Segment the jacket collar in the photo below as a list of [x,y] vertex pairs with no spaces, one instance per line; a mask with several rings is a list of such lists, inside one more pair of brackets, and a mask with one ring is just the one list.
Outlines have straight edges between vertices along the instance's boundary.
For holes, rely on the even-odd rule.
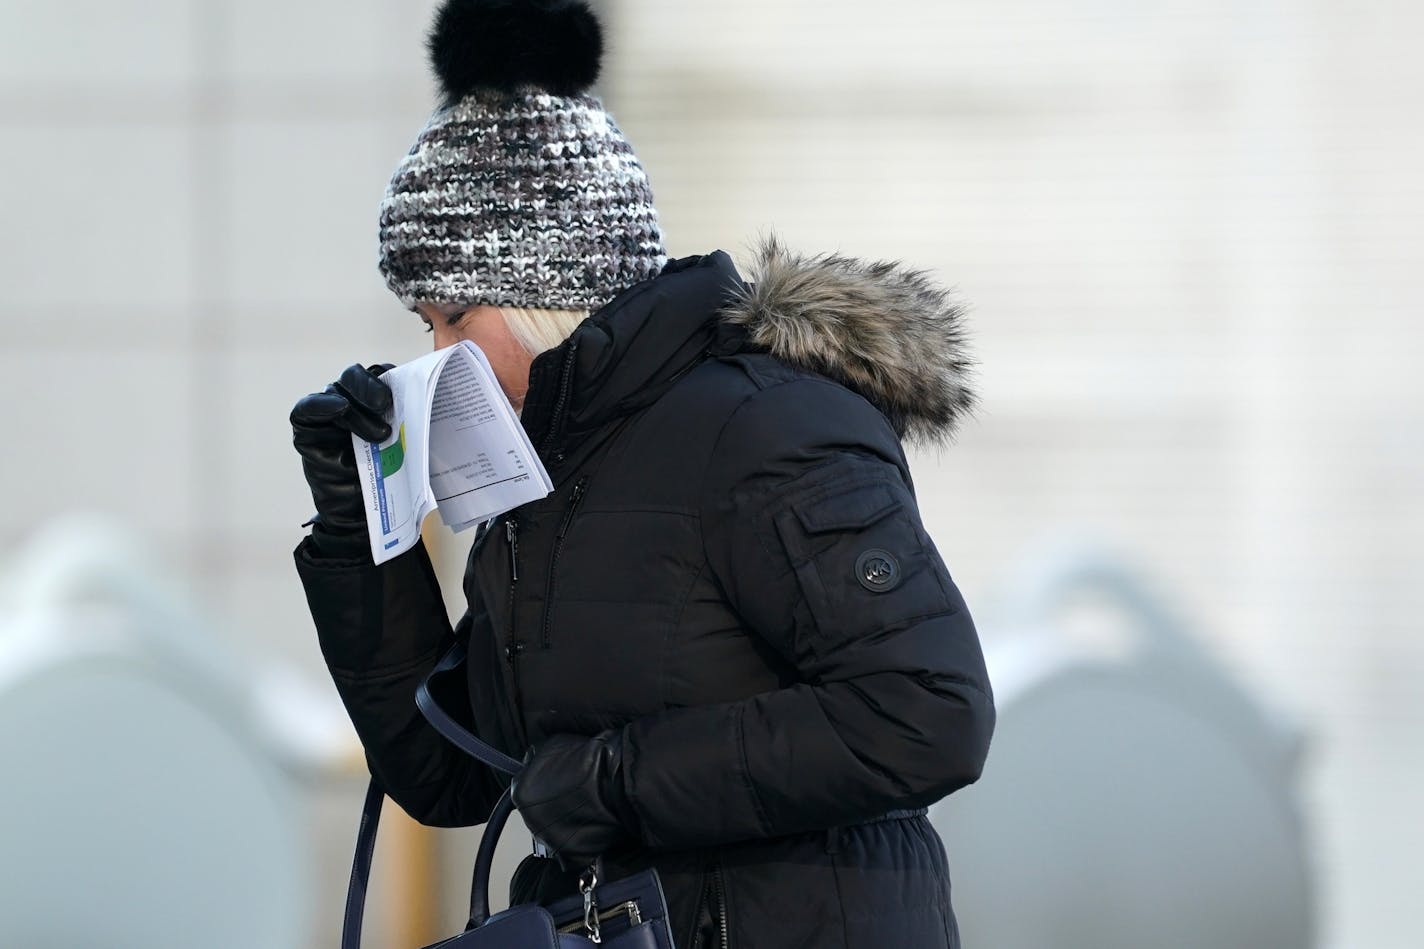
[[530,438],[547,463],[556,462],[578,441],[613,420],[654,402],[671,384],[706,355],[763,350],[790,364],[828,377],[860,393],[884,413],[900,436],[926,443],[946,441],[979,403],[970,379],[975,362],[967,352],[964,307],[926,273],[895,262],[865,260],[833,254],[810,256],[790,252],[774,235],[762,239],[753,250],[747,282],[724,250],[670,261],[658,276],[633,286],[583,322],[560,346],[541,354],[533,361],[522,419]]
[[561,345],[538,355],[533,362],[521,419],[530,438],[547,463],[559,460],[576,442],[610,422],[654,402],[678,378],[711,351],[730,352],[740,348],[745,330],[718,320],[719,311],[745,289],[729,255],[720,251],[669,261],[658,276],[631,287],[581,323]]

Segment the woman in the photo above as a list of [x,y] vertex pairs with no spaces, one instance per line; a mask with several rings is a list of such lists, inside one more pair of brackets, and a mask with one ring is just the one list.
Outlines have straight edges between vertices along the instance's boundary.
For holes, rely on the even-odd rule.
[[920,272],[836,256],[805,257],[763,240],[746,281],[723,251],[667,261],[644,172],[612,119],[586,90],[598,73],[599,25],[581,3],[446,2],[428,44],[446,96],[393,178],[381,211],[382,269],[391,288],[430,328],[437,348],[468,338],[485,351],[557,487],[551,495],[503,514],[475,536],[464,578],[468,609],[452,630],[424,548],[373,566],[349,437],[387,438],[390,396],[376,368],[355,367],[293,408],[294,436],[318,511],[295,556],[326,659],[377,778],[412,818],[435,827],[480,824],[503,788],[497,775],[441,740],[415,709],[413,690],[455,637],[469,638],[468,695],[444,695],[481,737],[527,764],[513,786],[515,801],[544,854],[525,858],[511,886],[511,901],[547,901],[572,892],[577,870],[601,852],[610,877],[657,867],[679,947],[957,947],[945,853],[924,808],[980,776],[995,721],[992,695],[971,615],[921,522],[901,439],[944,440],[973,404],[958,308]]

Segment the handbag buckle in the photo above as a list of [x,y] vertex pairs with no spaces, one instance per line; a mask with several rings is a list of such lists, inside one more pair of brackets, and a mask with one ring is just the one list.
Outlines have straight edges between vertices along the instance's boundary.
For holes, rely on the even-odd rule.
[[594,894],[594,890],[598,881],[596,866],[590,866],[579,878],[579,889],[583,896],[584,912],[584,927],[590,940],[595,943],[601,943],[600,921]]

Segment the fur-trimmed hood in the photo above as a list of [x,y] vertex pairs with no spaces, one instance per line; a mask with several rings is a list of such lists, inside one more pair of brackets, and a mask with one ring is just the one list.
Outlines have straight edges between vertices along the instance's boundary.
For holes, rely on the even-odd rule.
[[833,254],[810,256],[791,252],[773,235],[758,240],[747,266],[747,285],[721,313],[723,321],[745,327],[749,341],[787,362],[827,376],[855,390],[877,406],[905,438],[924,443],[946,442],[979,402],[969,378],[976,363],[966,350],[965,308],[924,271],[907,268],[899,262],[865,260]]

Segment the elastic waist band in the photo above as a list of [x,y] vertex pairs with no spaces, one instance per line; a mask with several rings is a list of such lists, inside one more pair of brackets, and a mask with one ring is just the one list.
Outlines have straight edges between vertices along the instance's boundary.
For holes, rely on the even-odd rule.
[[910,809],[896,809],[875,817],[845,825],[828,828],[825,834],[825,852],[829,854],[837,853],[840,848],[842,834],[852,828],[889,821],[919,817],[928,814],[928,807]]
[[[927,815],[928,807],[909,809],[896,809],[874,817],[838,827],[827,828],[827,839],[828,847],[837,847],[839,832],[846,828],[874,824],[887,821],[911,818]],[[553,851],[539,837],[532,837],[533,854],[543,857],[554,857]]]
[[923,816],[929,812],[927,806],[913,809],[900,809],[889,811],[882,815],[845,826],[858,826],[886,821]]

